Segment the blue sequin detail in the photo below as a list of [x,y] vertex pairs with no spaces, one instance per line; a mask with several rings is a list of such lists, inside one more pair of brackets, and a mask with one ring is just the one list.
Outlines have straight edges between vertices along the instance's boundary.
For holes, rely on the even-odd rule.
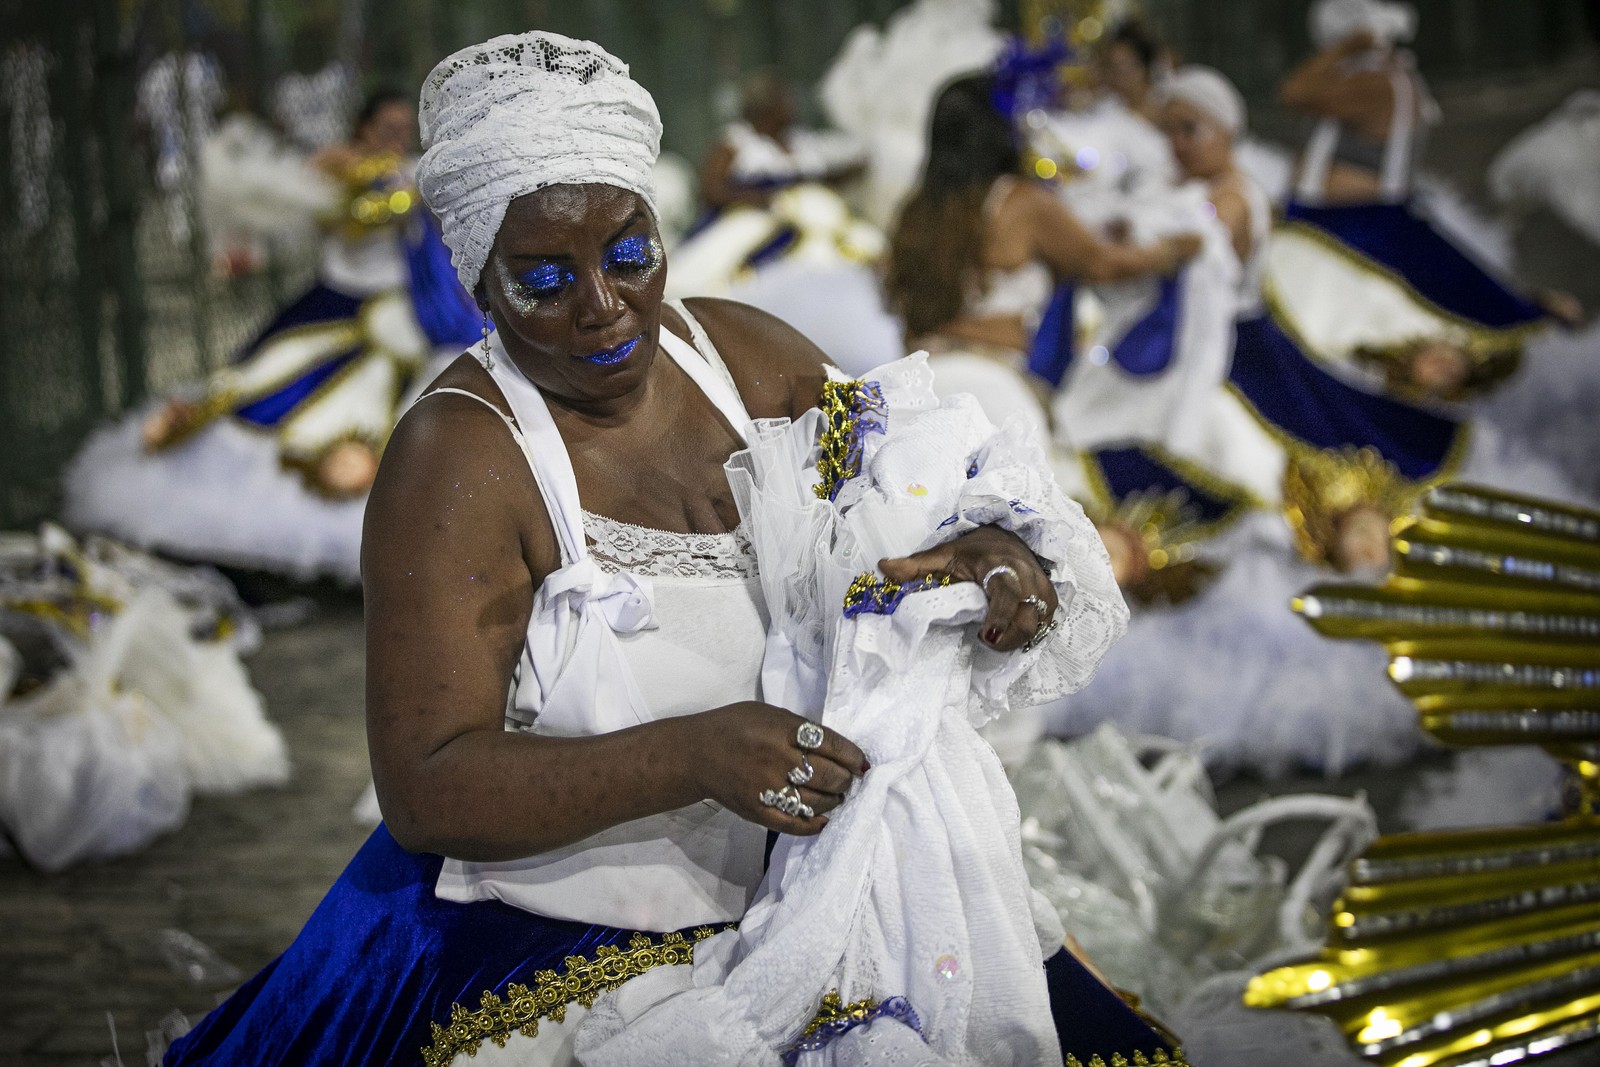
[[821,1049],[855,1028],[884,1018],[893,1019],[909,1027],[925,1040],[920,1020],[915,1010],[904,997],[891,997],[861,1014],[835,1020],[822,1024],[817,1030],[794,1041],[782,1054],[782,1062],[788,1067],[794,1067],[802,1053]]
[[654,260],[654,244],[648,236],[636,235],[621,239],[612,247],[607,256],[605,266],[609,269],[625,268],[640,269],[650,266]]
[[831,501],[836,499],[839,490],[847,480],[859,476],[864,458],[864,440],[868,433],[885,433],[886,402],[879,382],[858,381],[830,382],[824,385],[821,406],[826,421],[820,436],[821,453],[818,464],[821,480],[817,488],[817,495]]
[[550,297],[575,281],[575,275],[569,268],[553,263],[546,263],[530,269],[521,276],[519,281],[537,297]]
[[949,579],[929,577],[910,581],[902,584],[883,579],[875,579],[871,575],[863,574],[853,581],[846,594],[844,601],[843,614],[845,618],[852,619],[863,614],[889,615],[893,613],[907,595],[929,589],[949,585]]

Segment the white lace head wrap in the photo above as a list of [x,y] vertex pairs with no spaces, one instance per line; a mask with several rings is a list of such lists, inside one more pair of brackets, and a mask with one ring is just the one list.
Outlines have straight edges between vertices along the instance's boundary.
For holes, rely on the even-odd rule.
[[1204,113],[1231,136],[1235,137],[1244,129],[1246,122],[1246,107],[1242,96],[1231,82],[1219,72],[1209,67],[1198,65],[1187,65],[1176,70],[1157,84],[1157,96],[1161,101],[1180,100],[1193,106]]
[[1364,30],[1370,31],[1380,44],[1396,44],[1410,41],[1416,33],[1418,13],[1414,5],[1388,0],[1318,0],[1311,9],[1309,16],[1311,37],[1317,48],[1326,49]]
[[434,68],[422,86],[419,115],[423,153],[417,169],[418,188],[439,221],[459,279],[470,292],[476,286],[510,202],[520,196],[556,184],[607,184],[637,193],[656,214],[652,169],[659,152],[662,125],[651,95],[629,76],[629,67],[595,44],[540,31],[498,37],[451,54]]

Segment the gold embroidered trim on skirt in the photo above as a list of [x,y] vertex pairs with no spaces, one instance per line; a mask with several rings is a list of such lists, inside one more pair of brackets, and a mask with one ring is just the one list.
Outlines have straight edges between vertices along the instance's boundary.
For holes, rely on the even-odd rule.
[[483,993],[478,1010],[470,1010],[457,1003],[451,1006],[449,1025],[431,1024],[432,1043],[421,1051],[425,1067],[443,1067],[462,1051],[474,1056],[486,1038],[503,1048],[513,1032],[536,1038],[540,1019],[563,1021],[568,1007],[575,1003],[589,1008],[600,995],[658,966],[692,964],[695,945],[716,932],[705,926],[692,931],[692,942],[679,933],[665,933],[658,944],[642,933],[634,933],[627,949],[604,945],[596,950],[593,961],[581,956],[566,957],[563,971],[542,970],[535,973],[533,989],[516,982],[507,986],[504,997],[489,991]]
[[1138,1051],[1131,1060],[1119,1053],[1113,1055],[1109,1062],[1097,1053],[1088,1060],[1082,1061],[1070,1053],[1066,1055],[1065,1063],[1066,1067],[1191,1067],[1181,1051],[1172,1054],[1159,1050],[1150,1056]]

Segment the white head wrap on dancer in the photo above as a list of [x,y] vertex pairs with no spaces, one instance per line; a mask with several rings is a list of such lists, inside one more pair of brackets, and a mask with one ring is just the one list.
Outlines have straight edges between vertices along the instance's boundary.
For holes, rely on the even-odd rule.
[[1228,134],[1235,137],[1245,129],[1246,119],[1245,102],[1235,86],[1224,75],[1209,67],[1198,65],[1188,65],[1178,69],[1157,84],[1158,98],[1164,101],[1179,100],[1189,104],[1203,112]]
[[1328,48],[1364,30],[1370,32],[1380,44],[1393,45],[1410,41],[1416,34],[1418,13],[1414,5],[1387,0],[1318,0],[1309,11],[1310,33],[1317,49]]
[[417,169],[418,188],[439,221],[459,279],[470,292],[476,287],[509,203],[517,197],[556,184],[607,184],[637,193],[656,214],[653,166],[659,152],[662,125],[651,95],[629,76],[629,67],[595,44],[539,31],[498,37],[456,52],[439,63],[425,80],[418,109],[423,153]]

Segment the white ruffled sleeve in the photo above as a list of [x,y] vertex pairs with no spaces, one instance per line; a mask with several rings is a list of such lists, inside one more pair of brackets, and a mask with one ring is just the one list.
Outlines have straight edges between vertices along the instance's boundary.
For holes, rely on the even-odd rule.
[[974,717],[985,721],[1012,707],[1036,706],[1084,687],[1113,642],[1126,631],[1129,611],[1113,576],[1105,545],[1079,505],[1060,490],[1037,438],[1021,423],[1013,420],[992,435],[978,451],[954,512],[928,544],[941,543],[988,524],[1016,533],[1039,558],[1058,594],[1057,630],[1034,650],[1003,653],[980,646],[973,665]]

